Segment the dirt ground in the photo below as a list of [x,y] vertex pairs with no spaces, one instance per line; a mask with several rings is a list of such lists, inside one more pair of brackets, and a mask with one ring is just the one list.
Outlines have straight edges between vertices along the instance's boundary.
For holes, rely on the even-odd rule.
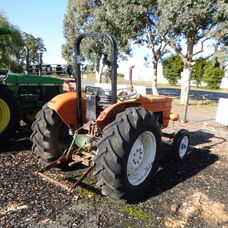
[[[170,145],[163,144],[163,156],[160,163],[160,167],[148,193],[144,195],[144,200],[138,204],[122,204],[111,202],[101,194],[95,185],[96,181],[95,177],[89,177],[73,194],[69,194],[65,191],[49,183],[34,175],[35,171],[39,168],[35,154],[31,151],[31,144],[29,140],[30,130],[27,126],[23,126],[16,138],[7,149],[3,149],[0,156],[0,227],[6,228],[15,227],[37,227],[41,228],[52,227],[162,227],[178,228],[183,227],[228,228],[228,128],[202,121],[190,121],[185,124],[181,122],[170,123],[168,128],[164,132],[175,132],[183,128],[189,129],[191,138],[191,149],[185,160],[181,162],[177,162],[172,159]],[[68,184],[72,184],[77,176],[77,170],[65,172],[52,171],[52,175],[61,180],[68,180]],[[205,106],[199,112],[205,111]],[[208,116],[213,115],[211,110]],[[173,108],[178,111],[178,106]],[[196,107],[190,107],[194,111]]]

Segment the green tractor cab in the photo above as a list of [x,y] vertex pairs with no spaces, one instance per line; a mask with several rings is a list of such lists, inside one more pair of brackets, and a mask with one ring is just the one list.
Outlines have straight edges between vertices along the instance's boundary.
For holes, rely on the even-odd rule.
[[20,121],[23,120],[26,124],[31,124],[35,118],[36,113],[41,109],[43,105],[54,97],[58,94],[63,93],[63,85],[64,81],[60,79],[50,77],[33,75],[19,74],[3,74],[0,79],[0,139],[1,145],[7,144],[14,135],[19,126]]
[[[9,141],[15,134],[20,125],[20,121],[22,120],[28,124],[31,124],[35,118],[36,113],[41,109],[44,104],[50,100],[55,96],[63,92],[63,85],[64,81],[60,79],[51,77],[43,76],[32,75],[22,74],[14,74],[8,73],[8,69],[0,69],[0,143],[1,147],[9,143]],[[5,28],[0,28],[0,35],[10,34],[12,33],[9,29]]]

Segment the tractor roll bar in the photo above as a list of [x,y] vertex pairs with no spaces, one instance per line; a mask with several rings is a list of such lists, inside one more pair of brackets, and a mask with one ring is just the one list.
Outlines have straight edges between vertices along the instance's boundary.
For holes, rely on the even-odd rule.
[[85,33],[78,36],[75,41],[75,59],[76,71],[74,74],[74,78],[76,82],[76,89],[77,97],[78,97],[76,106],[77,108],[78,125],[79,127],[83,125],[82,116],[82,105],[81,76],[80,48],[80,44],[83,38],[90,37],[104,37],[108,38],[111,44],[112,48],[111,60],[112,68],[112,74],[111,78],[112,82],[111,84],[112,94],[112,98],[111,100],[112,104],[116,103],[117,99],[117,46],[115,38],[111,35],[106,33]]

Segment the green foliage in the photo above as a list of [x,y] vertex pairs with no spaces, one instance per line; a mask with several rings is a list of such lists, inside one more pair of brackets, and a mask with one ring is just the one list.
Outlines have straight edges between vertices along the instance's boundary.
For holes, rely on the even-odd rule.
[[209,89],[218,89],[219,87],[219,83],[220,83],[222,78],[224,74],[224,72],[217,64],[217,66],[212,64],[208,64],[206,67],[203,77],[204,82],[206,82]]
[[8,34],[0,35],[0,68],[5,68],[9,69],[13,72],[17,73],[21,73],[24,71],[25,59],[25,46],[29,47],[31,50],[30,56],[32,64],[33,63],[37,63],[38,61],[37,49],[42,49],[44,52],[46,49],[44,46],[43,40],[40,38],[36,38],[29,34],[21,32],[20,30],[13,25],[10,24],[5,16],[0,11],[0,27],[4,28],[9,30],[11,32]]
[[127,205],[123,208],[123,212],[138,219],[142,221],[148,225],[152,225],[154,223],[149,214],[149,213],[143,210],[138,206],[131,205]]
[[[66,42],[62,47],[62,52],[63,56],[67,62],[73,64],[74,62],[74,42],[76,37],[80,34],[87,32],[104,32],[109,33],[118,38],[119,53],[129,54],[130,50],[128,41],[128,37],[122,35],[120,31],[113,22],[112,15],[107,11],[107,7],[103,4],[101,0],[68,0],[68,6],[67,11],[64,18],[64,35]],[[81,49],[84,56],[81,60],[86,60],[87,65],[93,65],[98,72],[101,62],[106,65],[110,66],[110,61],[109,57],[110,49],[109,43],[107,41],[100,39],[96,39],[88,38],[82,42],[82,47]]]
[[[40,50],[42,50],[44,53],[46,50],[43,40],[41,39],[43,38],[37,37],[37,38],[32,35],[33,34],[29,34],[25,32],[24,31],[23,36],[24,46],[28,48],[29,49],[29,53],[30,63],[31,63],[35,64],[39,62],[38,57],[37,51]],[[25,52],[25,48],[23,48],[22,57],[24,59],[26,54]]]
[[23,42],[21,34],[19,29],[9,23],[4,15],[0,12],[0,27],[10,30],[12,32],[9,34],[5,34],[0,36],[0,68],[7,68],[11,70],[18,67],[20,64],[20,56],[21,52],[20,51],[23,46]]
[[176,85],[179,78],[180,80],[181,76],[181,73],[183,70],[184,65],[182,60],[181,59],[178,55],[172,55],[168,57],[162,62],[163,68],[163,73],[164,77],[168,80],[169,84],[174,85]]
[[200,57],[194,65],[193,64],[192,71],[192,80],[196,83],[197,87],[203,82],[203,78],[206,66],[207,66],[207,61],[201,58]]

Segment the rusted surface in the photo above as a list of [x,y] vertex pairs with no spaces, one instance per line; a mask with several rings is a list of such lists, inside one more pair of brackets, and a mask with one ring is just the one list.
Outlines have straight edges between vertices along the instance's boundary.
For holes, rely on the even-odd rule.
[[71,187],[68,187],[67,185],[60,182],[41,172],[36,172],[36,176],[37,175],[50,182],[56,185],[57,186],[58,186],[68,191],[71,191]]
[[114,120],[116,115],[121,112],[130,107],[141,107],[149,110],[153,112],[161,112],[162,114],[162,124],[163,128],[167,127],[170,119],[170,115],[172,104],[171,106],[172,98],[166,96],[158,95],[159,96],[149,95],[143,96],[139,95],[136,99],[126,100],[122,102],[119,101],[119,102],[106,108],[98,117],[96,122],[98,126],[101,130],[108,124]]
[[[76,108],[76,104],[77,96],[75,92],[71,92],[67,93],[58,95],[51,100],[48,104],[48,107],[54,110],[60,117],[68,127],[74,130],[75,130],[78,128],[77,119]],[[82,93],[82,117],[84,122],[86,122],[86,108],[85,97],[85,93]]]
[[88,168],[84,173],[77,181],[70,189],[70,192],[72,192],[72,190],[78,186],[92,171],[95,166],[95,164],[93,161]]

